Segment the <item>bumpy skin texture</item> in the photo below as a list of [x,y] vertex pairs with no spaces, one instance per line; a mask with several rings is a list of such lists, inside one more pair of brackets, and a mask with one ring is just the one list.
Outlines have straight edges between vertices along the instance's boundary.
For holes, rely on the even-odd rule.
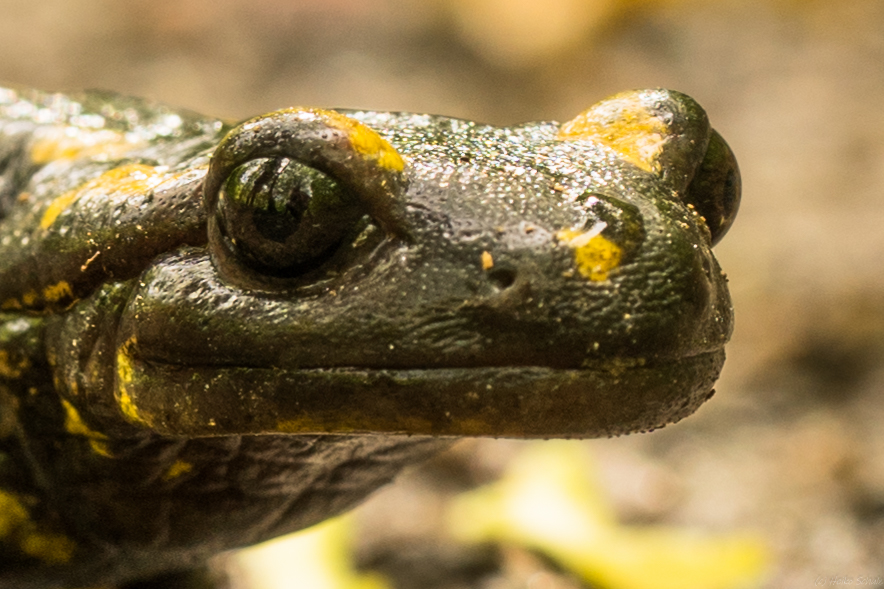
[[710,396],[731,330],[732,312],[724,278],[709,248],[731,223],[738,202],[739,178],[733,156],[692,99],[664,89],[625,93],[594,106],[565,125],[545,121],[505,129],[430,115],[288,109],[237,126],[115,95],[67,96],[0,90],[0,589],[109,584],[198,565],[212,554],[293,531],[345,510],[391,479],[401,467],[445,446],[454,435],[594,437],[655,429],[688,415]]

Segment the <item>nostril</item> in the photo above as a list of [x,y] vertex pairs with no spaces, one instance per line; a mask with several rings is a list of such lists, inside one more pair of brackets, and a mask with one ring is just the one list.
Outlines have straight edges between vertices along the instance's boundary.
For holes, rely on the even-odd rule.
[[487,275],[492,284],[498,289],[503,290],[508,288],[513,285],[516,279],[517,275],[516,271],[514,269],[506,268],[496,268],[489,271]]

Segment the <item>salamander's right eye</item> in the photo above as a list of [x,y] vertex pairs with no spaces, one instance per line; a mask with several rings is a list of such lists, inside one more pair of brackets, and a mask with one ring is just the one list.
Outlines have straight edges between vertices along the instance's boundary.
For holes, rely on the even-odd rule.
[[203,199],[207,214],[209,245],[217,267],[229,279],[245,287],[274,286],[278,281],[298,277],[321,265],[350,236],[354,237],[367,215],[390,239],[410,239],[410,233],[405,217],[406,165],[399,153],[374,131],[355,120],[333,111],[310,109],[287,109],[252,119],[231,130],[214,152],[203,187]]
[[366,212],[358,198],[326,174],[287,158],[263,158],[250,161],[234,169],[222,186],[218,199],[215,215],[222,243],[242,263],[262,274],[285,277],[299,274],[319,261],[349,234]]

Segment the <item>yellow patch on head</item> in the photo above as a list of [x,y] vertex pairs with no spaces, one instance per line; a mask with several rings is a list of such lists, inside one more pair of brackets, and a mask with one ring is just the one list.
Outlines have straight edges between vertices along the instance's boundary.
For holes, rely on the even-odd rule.
[[129,394],[125,388],[121,387],[118,402],[120,408],[123,414],[130,422],[147,424],[140,415],[138,411],[137,407]]
[[556,236],[558,240],[572,248],[577,268],[581,275],[593,281],[603,281],[607,279],[610,271],[619,266],[623,253],[621,248],[600,234],[600,231],[578,231],[570,229],[557,232]]
[[307,109],[311,112],[322,118],[325,123],[346,133],[354,150],[363,155],[377,162],[378,166],[394,171],[400,172],[404,170],[405,162],[393,146],[372,129],[356,120],[336,112],[322,109]]
[[135,147],[139,144],[127,140],[124,134],[106,129],[92,130],[74,127],[65,126],[63,127],[45,127],[40,129],[30,151],[31,160],[36,164],[43,164],[62,159],[72,159],[80,157],[89,157],[101,155],[110,158],[116,158]]
[[42,229],[48,229],[62,213],[79,200],[85,197],[98,198],[113,200],[124,199],[136,194],[143,194],[161,183],[166,178],[155,167],[139,164],[128,164],[107,171],[102,175],[87,182],[78,188],[63,194],[54,199],[48,206],[41,219],[40,225]]
[[491,269],[494,265],[493,257],[491,253],[487,251],[483,251],[481,254],[481,266],[483,270],[487,270]]
[[557,140],[584,140],[597,142],[616,152],[621,158],[648,172],[660,173],[660,166],[657,160],[667,142],[669,130],[665,122],[651,113],[635,93],[622,93],[595,105],[560,127]]
[[70,561],[74,554],[77,545],[66,536],[41,529],[40,525],[32,520],[27,504],[35,501],[25,496],[0,490],[0,542],[15,547],[23,555],[36,558],[50,565],[62,564]]
[[132,366],[129,349],[135,342],[134,338],[128,340],[118,349],[117,356],[117,370],[116,397],[118,405],[124,417],[132,423],[140,425],[150,425],[138,409],[130,394],[130,390],[134,377],[134,370]]

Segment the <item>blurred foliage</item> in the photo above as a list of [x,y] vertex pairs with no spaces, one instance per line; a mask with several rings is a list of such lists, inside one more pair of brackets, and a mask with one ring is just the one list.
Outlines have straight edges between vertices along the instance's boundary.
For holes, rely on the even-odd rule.
[[716,536],[668,526],[620,526],[595,473],[589,470],[584,448],[573,443],[549,441],[531,446],[515,459],[499,482],[467,493],[453,501],[450,526],[453,534],[464,541],[514,543],[541,551],[564,568],[576,574],[591,586],[609,589],[731,589],[756,586],[771,557],[765,543],[756,536],[736,533]]
[[351,554],[353,517],[345,515],[327,521],[301,532],[251,548],[240,551],[228,566],[237,583],[260,589],[390,589],[390,585],[378,574],[358,572],[354,567]]

